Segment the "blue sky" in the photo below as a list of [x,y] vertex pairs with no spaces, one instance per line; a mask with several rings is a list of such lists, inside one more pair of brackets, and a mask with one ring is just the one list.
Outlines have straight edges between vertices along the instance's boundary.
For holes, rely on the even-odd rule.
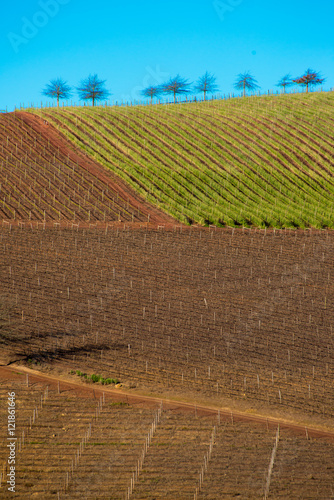
[[309,67],[321,72],[327,79],[324,88],[334,88],[334,0],[324,0],[318,3],[307,0],[281,0],[275,3],[267,0],[190,0],[159,2],[126,0],[122,3],[109,0],[18,0],[5,3],[0,20],[0,50],[1,56],[0,77],[0,108],[11,110],[22,103],[39,105],[46,100],[40,92],[51,79],[61,77],[74,87],[90,74],[98,74],[112,93],[111,100],[118,101],[139,99],[141,88],[162,83],[178,73],[193,82],[207,70],[217,76],[217,83],[222,93],[232,92],[237,74],[249,70],[259,82],[262,91],[275,88],[277,81],[288,72],[298,77]]

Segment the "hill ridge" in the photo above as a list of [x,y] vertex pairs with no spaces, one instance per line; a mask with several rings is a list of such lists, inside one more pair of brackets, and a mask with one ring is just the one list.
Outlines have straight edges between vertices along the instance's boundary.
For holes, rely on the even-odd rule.
[[52,123],[74,144],[105,167],[116,173],[147,200],[181,222],[188,224],[271,227],[333,228],[334,192],[334,154],[332,124],[334,120],[334,97],[331,93],[318,93],[255,97],[195,103],[129,107],[90,107],[48,108],[38,111],[42,117]]

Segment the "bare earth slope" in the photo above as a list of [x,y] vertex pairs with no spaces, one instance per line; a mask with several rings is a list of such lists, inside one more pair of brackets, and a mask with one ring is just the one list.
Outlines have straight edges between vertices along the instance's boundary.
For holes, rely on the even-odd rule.
[[139,388],[159,394],[170,391],[182,398],[190,394],[199,402],[203,399],[220,402],[227,398],[244,401],[256,406],[266,405],[284,412],[292,410],[330,419],[334,417],[333,360],[333,255],[334,241],[332,232],[306,231],[225,230],[181,227],[171,230],[134,229],[123,225],[117,228],[39,229],[4,227],[0,233],[0,296],[10,310],[10,323],[1,338],[10,360],[25,358],[33,363],[60,365],[66,370],[77,369],[134,383]]
[[[23,491],[36,499],[116,499],[177,500],[238,498],[259,500],[269,491],[271,499],[330,499],[333,488],[334,434],[293,425],[286,421],[268,420],[249,415],[157,399],[141,397],[119,389],[83,385],[63,378],[52,377],[16,366],[9,368],[0,368],[0,395],[5,399],[8,391],[15,391],[19,397],[17,409],[17,490],[10,498],[22,498]],[[0,427],[0,465],[3,473],[7,472],[6,427]],[[277,435],[278,439],[272,476],[268,482],[268,470]],[[5,482],[0,480],[0,498],[8,498]],[[0,409],[0,418],[6,417],[3,405]]]
[[110,222],[115,221],[165,223],[175,221],[146,202],[117,176],[87,157],[73,146],[56,131],[53,126],[35,115],[23,112],[17,112],[0,116],[0,219],[14,221],[33,221]]

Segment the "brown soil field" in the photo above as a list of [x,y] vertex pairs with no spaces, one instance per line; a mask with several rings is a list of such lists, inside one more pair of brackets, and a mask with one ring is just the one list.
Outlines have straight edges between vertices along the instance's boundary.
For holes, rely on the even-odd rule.
[[256,408],[269,407],[278,412],[295,411],[318,418],[332,419],[334,404],[333,377],[333,252],[334,238],[332,232],[300,231],[215,230],[177,227],[172,231],[123,228],[51,229],[40,230],[12,227],[1,231],[0,240],[2,301],[10,312],[7,330],[2,335],[4,363],[23,358],[32,366],[62,366],[66,371],[77,370],[118,378],[126,386],[157,394],[169,392],[183,400],[187,395],[219,404],[231,398]]
[[[123,394],[108,388],[82,386],[62,380],[58,386],[55,379],[29,373],[29,378],[18,368],[0,369],[0,393],[3,401],[9,392],[15,391],[17,399],[17,493],[10,496],[14,498],[22,498],[22,491],[31,498],[144,499],[178,499],[263,498],[268,482],[268,470],[274,444],[277,426],[243,421],[234,414],[234,418],[208,409],[181,408],[167,401],[154,401],[134,395]],[[333,470],[334,448],[333,435],[314,438],[283,424],[280,429],[274,465],[269,483],[269,498],[305,498],[320,499],[331,498],[333,491]],[[0,430],[2,475],[6,473],[6,427],[2,425]],[[9,498],[3,481],[0,490],[0,498]],[[1,406],[0,420],[6,419],[6,408]]]
[[0,220],[13,221],[41,221],[74,222],[108,222],[115,221],[165,223],[172,223],[173,219],[146,202],[119,178],[89,158],[69,144],[54,127],[38,117],[25,112],[15,112],[1,115],[0,120]]

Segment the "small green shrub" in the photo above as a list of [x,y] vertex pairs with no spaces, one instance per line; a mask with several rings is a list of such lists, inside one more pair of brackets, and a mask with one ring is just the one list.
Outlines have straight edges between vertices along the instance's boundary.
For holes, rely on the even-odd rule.
[[109,378],[104,378],[100,375],[95,374],[89,375],[86,373],[84,373],[79,370],[71,370],[70,372],[71,374],[75,374],[83,378],[88,382],[93,383],[99,383],[99,382],[103,385],[118,384],[121,382],[117,379]]

